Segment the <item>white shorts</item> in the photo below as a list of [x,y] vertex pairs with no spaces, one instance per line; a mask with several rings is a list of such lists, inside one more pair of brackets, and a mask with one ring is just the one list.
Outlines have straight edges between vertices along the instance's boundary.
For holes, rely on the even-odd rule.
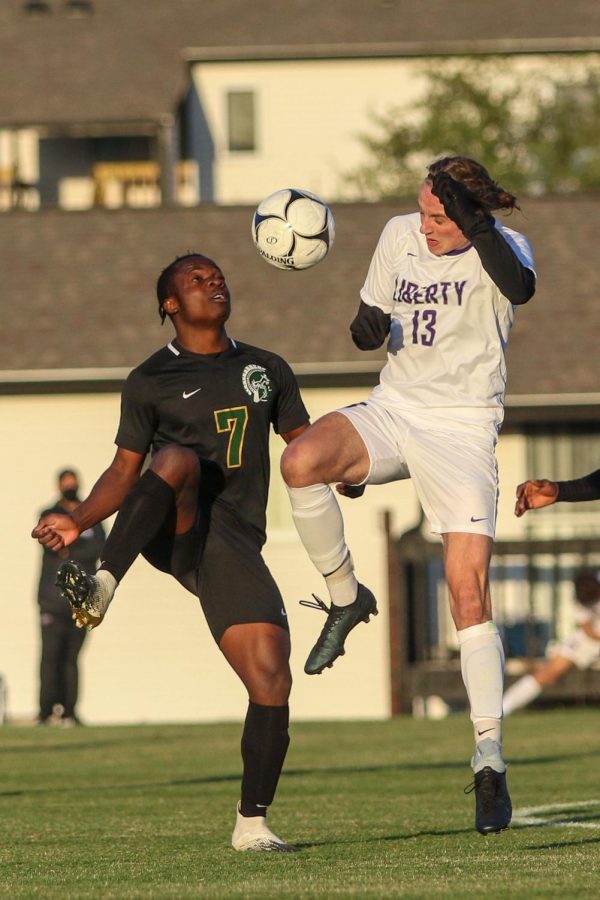
[[575,633],[563,643],[558,645],[553,651],[552,655],[565,657],[573,662],[577,668],[583,670],[587,668],[600,657],[600,641],[594,639],[590,637],[581,629],[577,629]]
[[497,437],[495,430],[475,425],[454,431],[449,427],[447,418],[436,420],[431,412],[395,411],[372,399],[336,410],[349,419],[362,438],[370,457],[370,470],[363,484],[381,484],[412,477],[417,495],[434,533],[465,532],[494,537],[497,511],[498,478],[495,448]]

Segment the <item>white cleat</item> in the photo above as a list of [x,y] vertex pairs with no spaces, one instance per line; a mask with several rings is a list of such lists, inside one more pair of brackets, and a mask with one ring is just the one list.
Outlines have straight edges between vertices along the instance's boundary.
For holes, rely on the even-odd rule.
[[232,846],[236,851],[281,852],[297,852],[299,848],[287,843],[272,832],[267,826],[265,817],[260,816],[252,817],[245,817],[241,815],[238,804],[236,822],[232,837]]

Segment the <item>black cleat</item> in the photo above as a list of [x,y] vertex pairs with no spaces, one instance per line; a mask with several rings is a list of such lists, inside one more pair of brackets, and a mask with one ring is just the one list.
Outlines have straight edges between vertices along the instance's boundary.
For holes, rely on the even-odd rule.
[[509,826],[512,815],[512,806],[506,783],[506,773],[498,772],[490,766],[486,766],[475,774],[473,783],[464,792],[469,793],[474,790],[476,803],[475,826],[479,833],[485,835],[502,831]]
[[55,583],[60,590],[61,597],[69,604],[75,624],[80,628],[86,627],[90,630],[100,624],[105,614],[100,607],[101,595],[101,589],[94,577],[88,574],[74,561],[69,560],[61,564],[58,570]]
[[315,602],[309,601],[300,601],[301,605],[324,610],[328,615],[327,620],[315,645],[309,655],[304,668],[306,674],[319,674],[327,667],[331,667],[336,659],[345,653],[344,643],[351,630],[361,622],[368,623],[371,615],[377,615],[378,611],[375,598],[371,591],[359,583],[356,600],[351,605],[340,607],[332,603],[330,608],[313,594]]

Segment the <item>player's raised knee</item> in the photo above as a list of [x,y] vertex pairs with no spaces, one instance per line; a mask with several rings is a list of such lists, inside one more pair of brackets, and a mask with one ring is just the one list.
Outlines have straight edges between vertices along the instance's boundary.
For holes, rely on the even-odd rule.
[[311,456],[301,439],[297,439],[289,444],[284,451],[281,460],[281,471],[283,479],[289,487],[302,487],[314,483],[315,479],[314,465]]
[[200,472],[197,454],[191,448],[185,447],[175,444],[169,444],[160,449],[153,458],[151,464],[151,468],[159,475],[169,481],[175,475],[182,475]]
[[188,464],[197,463],[197,454],[191,448],[182,446],[177,444],[168,444],[161,448],[154,456],[152,462],[153,465],[174,464]]

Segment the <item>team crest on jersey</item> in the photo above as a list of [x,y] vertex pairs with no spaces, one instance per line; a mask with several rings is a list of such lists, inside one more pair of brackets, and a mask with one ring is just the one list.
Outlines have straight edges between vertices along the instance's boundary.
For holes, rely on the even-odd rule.
[[272,392],[272,388],[271,383],[265,368],[256,364],[250,364],[243,369],[242,378],[242,382],[246,393],[252,397],[255,403],[263,402],[267,402]]

